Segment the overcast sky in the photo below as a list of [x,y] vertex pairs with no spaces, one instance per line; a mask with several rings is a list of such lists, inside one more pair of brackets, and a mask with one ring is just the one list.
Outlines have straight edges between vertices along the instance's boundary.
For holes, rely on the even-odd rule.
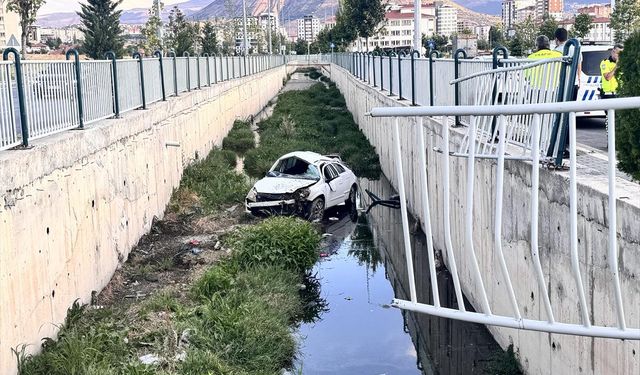
[[[86,3],[86,0],[49,0],[41,7],[39,14],[44,14],[60,12],[69,12],[78,11],[80,8],[80,3]],[[122,9],[143,8],[150,8],[153,0],[123,0]],[[187,1],[185,0],[162,0],[165,5]]]

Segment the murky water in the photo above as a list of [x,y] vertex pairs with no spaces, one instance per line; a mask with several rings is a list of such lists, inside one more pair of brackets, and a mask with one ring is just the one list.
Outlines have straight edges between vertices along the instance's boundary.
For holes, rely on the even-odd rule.
[[[484,326],[400,311],[388,305],[395,296],[408,299],[408,280],[406,275],[400,210],[377,206],[365,217],[350,216],[348,212],[336,212],[329,214],[340,220],[327,223],[326,229],[327,237],[322,260],[313,269],[319,281],[322,311],[315,321],[303,324],[299,328],[301,351],[297,366],[305,374],[483,374],[488,361],[501,351]],[[425,302],[431,297],[425,239],[423,233],[419,232],[412,235],[418,299]],[[442,303],[446,306],[455,306],[455,296],[449,274],[443,266],[437,270]],[[395,193],[385,178],[378,181],[360,181],[361,189],[366,188],[382,197],[389,197]]]

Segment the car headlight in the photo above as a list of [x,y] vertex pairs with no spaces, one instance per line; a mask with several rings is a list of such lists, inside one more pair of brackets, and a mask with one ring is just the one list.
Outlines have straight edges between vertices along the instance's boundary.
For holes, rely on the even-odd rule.
[[246,198],[249,200],[254,201],[256,200],[257,196],[257,190],[254,188],[252,188],[248,194]]
[[307,198],[310,194],[310,190],[308,188],[304,188],[297,191],[297,192],[301,198]]

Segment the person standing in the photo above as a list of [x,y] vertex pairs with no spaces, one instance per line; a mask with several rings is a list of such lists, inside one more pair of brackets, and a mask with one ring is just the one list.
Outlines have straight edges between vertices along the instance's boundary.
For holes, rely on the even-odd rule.
[[602,61],[600,65],[601,75],[600,99],[606,99],[615,98],[618,87],[618,82],[616,76],[618,56],[623,50],[623,45],[617,44],[611,49],[609,58]]

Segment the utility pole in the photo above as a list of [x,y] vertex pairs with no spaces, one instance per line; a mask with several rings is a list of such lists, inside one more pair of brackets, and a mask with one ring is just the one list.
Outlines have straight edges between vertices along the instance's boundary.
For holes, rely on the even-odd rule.
[[268,3],[268,13],[267,11],[268,19],[268,52],[270,56],[272,53],[272,24],[271,19],[272,9],[272,5],[271,0],[269,0]]
[[421,0],[414,0],[414,32],[413,49],[419,51],[421,54],[421,41],[422,37],[421,32]]
[[243,8],[243,20],[244,50],[243,50],[245,57],[246,55],[247,57],[249,48],[248,44],[247,25],[247,19],[246,4],[246,0],[242,0]]

